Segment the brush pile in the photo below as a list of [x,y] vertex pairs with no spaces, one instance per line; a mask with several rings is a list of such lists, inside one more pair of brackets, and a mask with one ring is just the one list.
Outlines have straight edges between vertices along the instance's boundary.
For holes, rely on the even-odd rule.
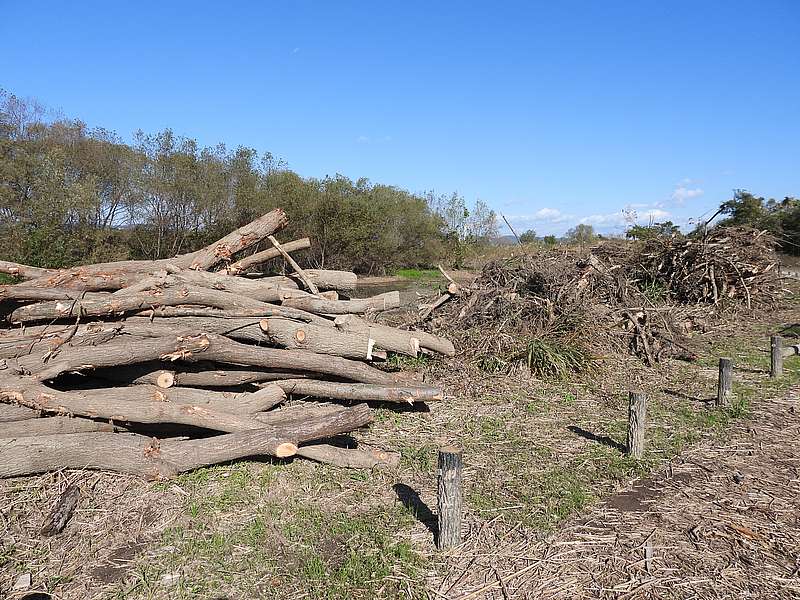
[[[201,250],[166,260],[105,263],[55,271],[0,261],[0,271],[21,280],[17,284],[0,286],[0,307],[7,321],[0,333],[0,477],[18,476],[66,468],[95,468],[160,478],[203,466],[251,456],[299,456],[348,467],[369,467],[396,461],[397,456],[374,449],[348,449],[316,442],[354,431],[373,420],[367,402],[410,404],[442,399],[442,391],[420,383],[414,375],[375,367],[391,353],[416,356],[421,352],[455,353],[451,343],[437,336],[371,324],[362,317],[400,305],[397,291],[365,299],[346,299],[356,286],[355,273],[301,269],[289,253],[311,246],[308,239],[281,244],[272,235],[288,224],[283,210],[274,210]],[[273,259],[282,259],[293,268],[291,275],[263,276],[248,271]],[[263,243],[269,247],[236,261],[237,256]],[[322,398],[347,404],[299,401]]]
[[642,242],[608,241],[590,249],[556,247],[488,263],[471,286],[449,290],[420,314],[427,318],[434,303],[438,307],[428,325],[429,330],[451,336],[458,341],[460,348],[485,371],[532,374],[539,377],[564,378],[571,372],[589,369],[595,357],[614,352],[630,352],[651,365],[665,357],[694,358],[688,340],[694,330],[705,328],[718,311],[772,305],[780,295],[780,280],[774,253],[774,241],[767,233],[745,228],[718,228],[698,236],[658,238]]

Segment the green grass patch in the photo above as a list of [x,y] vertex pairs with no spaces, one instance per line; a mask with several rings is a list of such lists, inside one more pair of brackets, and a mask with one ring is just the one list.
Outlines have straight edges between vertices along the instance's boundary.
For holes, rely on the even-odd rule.
[[395,270],[392,274],[395,276],[413,280],[430,280],[443,278],[441,274],[437,269],[404,268]]

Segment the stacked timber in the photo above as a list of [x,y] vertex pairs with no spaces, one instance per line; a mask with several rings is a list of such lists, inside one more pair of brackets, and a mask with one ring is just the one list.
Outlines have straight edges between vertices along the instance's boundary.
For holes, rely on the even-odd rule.
[[[348,467],[369,467],[396,462],[397,455],[372,448],[344,448],[323,442],[363,427],[373,419],[369,403],[409,404],[441,400],[442,390],[421,383],[415,375],[381,368],[390,353],[416,356],[421,352],[455,353],[448,340],[422,332],[400,330],[370,321],[372,314],[400,306],[397,291],[362,299],[348,299],[358,280],[351,272],[301,269],[290,253],[310,247],[308,238],[282,244],[273,236],[288,223],[283,210],[274,210],[203,249],[166,260],[116,262],[53,270],[0,261],[0,271],[18,279],[17,284],[0,286],[0,306],[7,324],[0,332],[0,477],[20,476],[66,468],[93,468],[160,478],[203,466],[252,456],[301,457]],[[292,267],[288,275],[264,276],[250,271],[276,258]]]

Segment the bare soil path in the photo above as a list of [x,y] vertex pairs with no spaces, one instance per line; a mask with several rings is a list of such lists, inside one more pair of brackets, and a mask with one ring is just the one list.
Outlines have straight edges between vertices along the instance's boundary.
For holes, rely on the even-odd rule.
[[470,548],[463,549],[458,559],[450,559],[446,576],[431,582],[431,590],[436,597],[465,599],[470,598],[766,598],[800,598],[800,387],[795,386],[783,397],[756,402],[751,417],[735,424],[726,442],[708,441],[685,451],[664,470],[611,497],[567,523],[546,539],[532,540],[512,528],[502,531],[486,526],[470,535]]

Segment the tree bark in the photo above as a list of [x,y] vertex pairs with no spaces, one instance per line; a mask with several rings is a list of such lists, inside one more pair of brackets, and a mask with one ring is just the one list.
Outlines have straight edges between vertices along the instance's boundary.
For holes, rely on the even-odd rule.
[[299,443],[326,438],[352,431],[372,421],[372,413],[366,405],[357,405],[323,417],[306,419],[303,423],[289,427],[277,427],[264,424],[262,429],[234,433],[192,440],[161,440],[134,434],[102,433],[69,434],[7,440],[0,440],[0,477],[24,476],[63,468],[109,470],[152,478],[165,478],[203,466],[254,456],[265,455],[287,457],[295,454]]
[[629,392],[629,399],[628,423],[627,446],[627,454],[637,459],[641,459],[644,453],[645,444],[646,422],[646,413],[647,397],[645,393],[639,392]]
[[279,318],[268,318],[260,321],[260,327],[264,336],[271,344],[290,349],[307,350],[320,354],[326,354],[359,360],[372,360],[374,343],[367,335],[341,332],[334,328],[322,327]]
[[386,373],[363,363],[332,356],[303,351],[267,348],[241,344],[215,334],[172,336],[138,340],[135,345],[123,340],[114,341],[99,347],[71,348],[51,358],[49,362],[42,365],[39,358],[30,356],[17,359],[18,367],[34,375],[39,382],[53,379],[66,372],[134,364],[158,360],[195,362],[207,361],[270,369],[320,373],[359,382],[386,385],[404,381],[404,375]]
[[262,315],[270,315],[277,307],[236,294],[195,286],[185,286],[160,288],[133,294],[115,295],[100,299],[86,299],[74,301],[69,300],[45,302],[21,307],[12,312],[11,321],[18,323],[46,320],[73,318],[78,315],[85,317],[101,317],[118,316],[126,313],[164,306],[197,305],[225,310],[244,311]]
[[0,423],[0,438],[36,437],[47,435],[95,432],[112,432],[116,429],[115,425],[100,421],[84,418],[61,416],[54,416],[50,417],[37,418],[5,423]]
[[272,243],[273,247],[280,253],[293,269],[296,275],[304,284],[307,289],[313,294],[319,294],[320,291],[312,280],[308,276],[295,260],[291,256],[280,244],[274,236],[268,236],[268,240]]
[[299,309],[317,314],[339,315],[344,314],[361,314],[371,311],[381,311],[396,308],[400,306],[399,292],[394,291],[369,298],[333,301],[315,297],[295,298],[288,298],[282,302],[282,306],[286,306]]
[[81,496],[80,487],[73,483],[68,486],[59,496],[54,505],[46,521],[41,530],[42,535],[47,536],[53,536],[63,531],[77,506]]
[[[90,418],[107,419],[119,422],[150,423],[171,423],[205,428],[218,431],[229,432],[260,428],[260,424],[249,415],[241,415],[216,409],[209,399],[203,405],[183,402],[181,389],[164,390],[156,388],[149,389],[144,386],[62,392],[31,381],[13,379],[0,382],[0,401],[11,402],[37,410],[60,414],[76,415]],[[257,395],[256,400],[267,401],[276,397],[273,387],[263,396]],[[198,390],[188,390],[193,398],[202,393]]]
[[343,468],[370,469],[378,467],[395,468],[400,464],[400,453],[368,448],[361,448],[349,449],[323,444],[306,445],[298,448],[296,455],[325,464],[329,464]]
[[278,380],[308,377],[308,373],[282,371],[278,372],[238,368],[231,366],[221,370],[215,363],[192,365],[174,365],[164,370],[162,363],[144,363],[140,364],[100,369],[92,374],[98,378],[128,385],[154,385],[163,389],[175,386],[195,388],[234,388],[244,385]]
[[334,322],[336,327],[343,331],[358,332],[369,332],[369,336],[376,341],[376,345],[387,350],[412,356],[416,356],[420,347],[452,357],[456,353],[453,344],[447,339],[421,331],[406,331],[384,325],[368,322],[354,315],[342,315],[336,317]]
[[289,223],[283,209],[277,208],[262,216],[250,223],[230,233],[221,239],[196,252],[178,257],[169,262],[179,267],[200,270],[208,270],[218,264],[230,260],[233,255],[254,245],[280,230]]
[[33,410],[27,407],[11,405],[0,403],[0,423],[13,423],[21,421],[27,421],[33,419],[37,419],[40,415],[39,411]]
[[[244,272],[253,267],[264,263],[272,259],[282,256],[280,252],[275,248],[268,248],[268,249],[258,252],[229,265],[226,270],[230,275],[237,275]],[[292,252],[310,248],[311,243],[308,237],[297,240],[281,244],[282,248],[287,252]]]
[[343,400],[372,401],[408,404],[419,402],[441,401],[444,395],[440,389],[431,387],[418,387],[408,386],[404,387],[332,382],[308,379],[275,380],[274,384],[280,387],[288,394]]
[[437,548],[441,550],[451,548],[461,543],[462,499],[462,453],[460,449],[446,447],[439,450],[438,461],[437,484],[438,532],[436,538]]
[[41,268],[8,261],[0,261],[0,273],[4,273],[18,278],[24,280],[29,280],[45,276],[52,272],[48,269]]

